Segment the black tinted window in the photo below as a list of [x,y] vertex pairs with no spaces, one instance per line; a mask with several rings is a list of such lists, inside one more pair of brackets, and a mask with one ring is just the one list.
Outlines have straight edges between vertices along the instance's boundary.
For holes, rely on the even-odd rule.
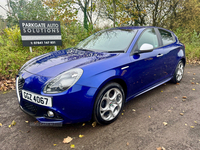
[[154,29],[152,28],[150,29],[146,29],[143,33],[138,41],[138,49],[140,49],[140,47],[144,44],[149,44],[153,45],[154,48],[158,47],[158,41],[157,36]]
[[159,29],[159,33],[160,32],[163,44],[163,45],[167,45],[174,42],[174,39],[171,33],[161,29]]

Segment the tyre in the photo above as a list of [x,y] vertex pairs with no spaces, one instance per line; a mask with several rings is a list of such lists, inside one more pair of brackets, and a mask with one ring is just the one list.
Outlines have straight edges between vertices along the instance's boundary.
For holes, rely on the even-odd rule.
[[109,124],[116,120],[120,113],[123,107],[125,99],[125,95],[123,89],[118,83],[112,82],[103,87],[99,93],[96,99],[94,106],[93,116],[95,121],[100,124],[104,125]]
[[184,71],[184,65],[182,60],[180,60],[177,66],[173,76],[172,81],[174,83],[178,83],[182,80]]

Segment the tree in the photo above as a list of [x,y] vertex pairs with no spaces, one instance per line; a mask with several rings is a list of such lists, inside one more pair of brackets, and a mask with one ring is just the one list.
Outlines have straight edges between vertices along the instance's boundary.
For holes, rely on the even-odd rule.
[[171,29],[175,29],[180,28],[184,29],[187,32],[193,32],[195,30],[198,32],[196,33],[200,33],[200,1],[198,0],[184,0],[178,7],[180,8],[176,10],[176,13],[173,18],[170,18],[166,19],[169,21],[171,19]]
[[114,15],[113,20],[113,27],[115,27],[116,17],[116,0],[113,0],[113,15],[114,13],[113,17]]
[[144,0],[139,1],[137,0],[122,0],[124,1],[116,0],[107,0],[103,1],[103,6],[101,14],[101,17],[108,19],[112,21],[113,21],[113,27],[116,24],[120,26],[127,25],[145,25],[145,18],[146,14],[145,5],[144,6],[145,2]]
[[178,0],[148,0],[146,4],[147,12],[149,15],[148,24],[152,25],[153,26],[162,26],[162,27],[166,26],[165,21],[168,18],[172,17],[176,13],[178,6],[178,4],[182,1]]
[[[76,6],[78,11],[81,10],[84,14],[84,26],[87,30],[88,28],[88,22],[92,27],[93,25],[94,24],[95,24],[99,17],[102,3],[102,0],[83,0],[85,1],[81,0],[73,0],[73,4]],[[92,14],[94,13],[95,15]]]
[[39,0],[10,0],[8,5],[10,6],[10,11],[7,12],[7,19],[8,26],[12,26],[18,24],[19,24],[19,20],[48,20],[49,18],[49,14],[47,8],[44,8],[41,1]]
[[[61,20],[67,23],[69,23],[73,21],[77,21],[77,15],[80,10],[83,14],[83,24],[86,30],[87,28],[88,30],[88,25],[92,25],[95,24],[99,17],[99,12],[97,9],[97,8],[101,8],[100,6],[101,4],[101,0],[59,0],[61,1],[53,0],[43,0],[43,3],[48,7],[54,11],[52,11],[53,15],[53,16],[57,16],[57,19]],[[95,15],[92,14],[95,13]],[[97,7],[98,5],[99,7]]]
[[77,17],[76,17],[78,12],[74,6],[73,5],[73,0],[58,0],[60,1],[56,0],[42,0],[42,1],[44,5],[44,7],[46,7],[50,9],[51,10],[50,13],[50,20],[56,20],[62,22],[60,23],[64,25],[71,24],[73,22],[77,22]]

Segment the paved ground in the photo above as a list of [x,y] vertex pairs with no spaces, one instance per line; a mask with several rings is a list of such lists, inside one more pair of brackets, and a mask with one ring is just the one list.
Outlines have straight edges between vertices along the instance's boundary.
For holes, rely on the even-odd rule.
[[[4,150],[51,149],[71,149],[69,145],[74,144],[76,149],[80,149],[91,150],[96,149],[117,150],[115,149],[124,150],[128,149],[135,150],[155,150],[159,147],[163,147],[167,150],[200,150],[200,66],[190,66],[188,65],[185,70],[184,77],[182,81],[179,85],[177,84],[168,83],[146,93],[132,100],[125,105],[123,115],[121,115],[117,121],[107,126],[103,126],[97,125],[96,127],[92,127],[91,122],[86,122],[86,126],[82,126],[82,123],[70,125],[66,125],[60,128],[50,127],[33,127],[28,124],[33,123],[34,119],[24,113],[19,109],[15,91],[12,91],[6,94],[0,94],[0,123],[2,123],[2,127],[0,127],[0,149]],[[65,137],[69,136],[73,138],[71,144],[67,144],[61,143]],[[16,121],[16,125],[10,128],[8,127],[14,119]],[[182,102],[182,96],[187,96],[186,100]],[[85,136],[83,138],[79,138],[80,133]],[[162,125],[164,121],[168,124],[166,126]],[[132,109],[136,109],[135,113]],[[183,116],[179,114],[183,112]],[[192,81],[196,84],[191,84]],[[24,122],[29,120],[29,123]]]

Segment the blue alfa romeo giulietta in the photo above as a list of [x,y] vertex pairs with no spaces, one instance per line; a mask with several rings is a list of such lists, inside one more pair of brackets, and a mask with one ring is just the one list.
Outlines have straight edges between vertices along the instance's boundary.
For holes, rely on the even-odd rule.
[[169,81],[176,83],[180,82],[183,76],[185,63],[186,63],[185,54],[185,46],[181,43],[173,32],[162,28],[154,27],[119,27],[101,31],[94,34],[82,41],[75,47],[48,53],[34,58],[30,60],[22,66],[16,79],[16,89],[20,107],[23,111],[37,119],[41,123],[68,124],[93,120],[100,124],[109,124],[116,120],[122,110],[124,103],[135,97]]

